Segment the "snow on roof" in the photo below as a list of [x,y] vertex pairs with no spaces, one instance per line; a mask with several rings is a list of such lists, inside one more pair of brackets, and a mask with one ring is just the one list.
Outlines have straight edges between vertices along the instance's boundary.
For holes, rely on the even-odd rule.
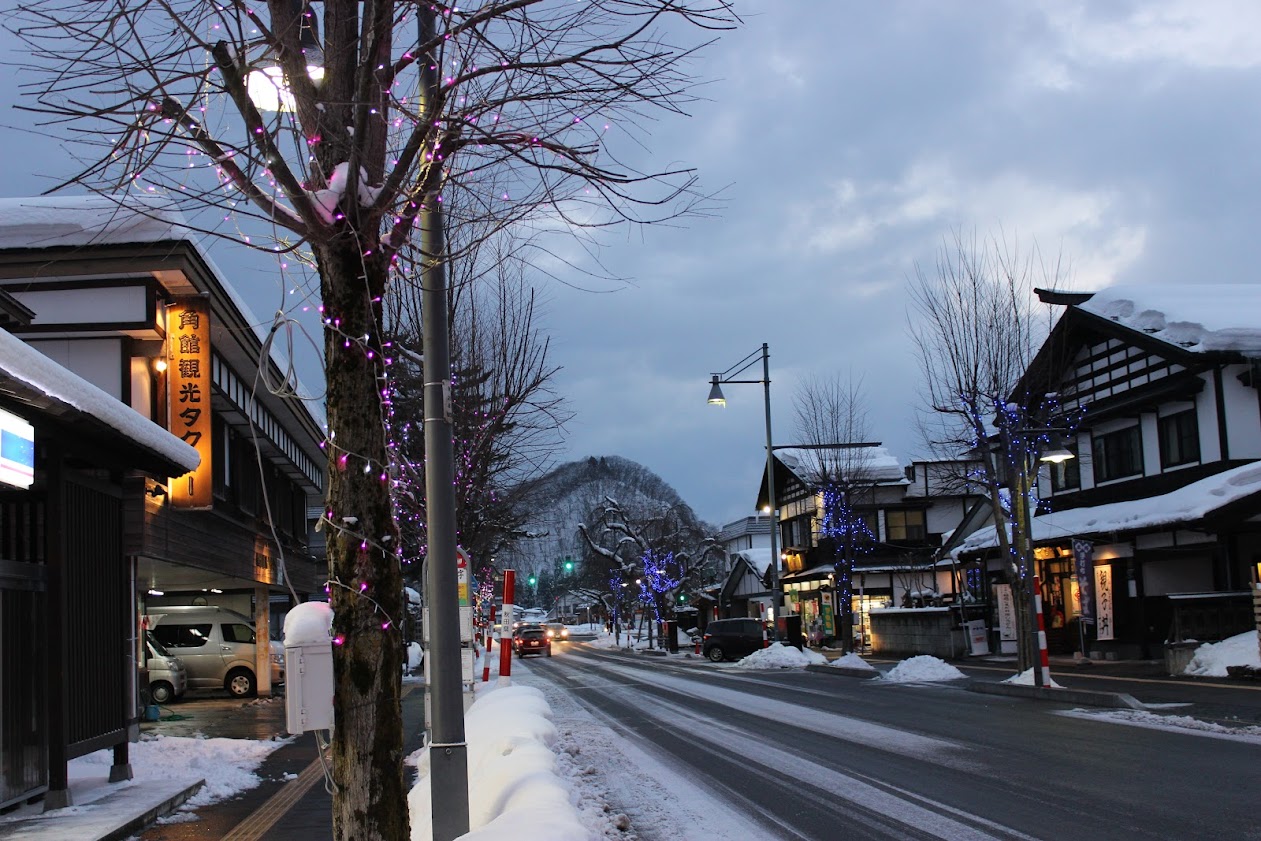
[[906,482],[905,472],[897,457],[883,447],[867,448],[848,450],[819,450],[789,447],[776,450],[776,458],[808,484],[817,483],[820,463],[831,465],[833,470],[851,468],[862,474],[864,479],[870,478],[881,484]]
[[154,242],[173,239],[194,239],[182,215],[170,202],[159,197],[129,196],[125,198],[126,206],[120,206],[119,199],[95,195],[11,198],[0,198],[0,248],[45,248],[68,246]]
[[4,372],[46,395],[96,418],[128,438],[189,471],[196,469],[200,462],[200,456],[196,449],[89,382],[81,378],[6,331],[0,330],[0,358]]
[[[1034,541],[1047,541],[1089,534],[1102,534],[1197,521],[1223,506],[1261,492],[1261,462],[1255,462],[1218,473],[1159,496],[1036,515],[1031,522]],[[998,543],[995,528],[991,525],[972,533],[951,553],[956,556],[995,547]]]
[[760,575],[764,575],[769,567],[771,560],[771,550],[768,548],[752,548],[736,552],[732,555],[732,559],[741,558],[756,572]]
[[1105,289],[1078,306],[1083,310],[1113,321],[1166,342],[1195,351],[1234,351],[1250,356],[1261,355],[1261,307],[1261,284],[1182,284],[1134,287],[1118,286]]

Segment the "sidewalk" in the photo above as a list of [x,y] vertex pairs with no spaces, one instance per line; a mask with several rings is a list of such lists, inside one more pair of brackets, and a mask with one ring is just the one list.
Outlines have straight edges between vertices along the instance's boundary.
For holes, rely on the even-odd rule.
[[[164,708],[166,720],[141,725],[142,735],[194,736],[256,740],[281,739],[286,742],[269,754],[255,773],[263,782],[238,796],[187,811],[196,819],[187,818],[179,807],[202,787],[203,779],[150,780],[110,784],[104,777],[71,787],[74,806],[44,814],[35,803],[0,822],[0,840],[9,841],[120,841],[134,837],[143,841],[189,841],[212,838],[228,841],[332,841],[331,798],[323,786],[324,774],[313,734],[290,737],[285,730],[285,712],[283,696],[245,702],[209,695]],[[406,755],[420,748],[423,740],[424,684],[407,683],[402,702]]]

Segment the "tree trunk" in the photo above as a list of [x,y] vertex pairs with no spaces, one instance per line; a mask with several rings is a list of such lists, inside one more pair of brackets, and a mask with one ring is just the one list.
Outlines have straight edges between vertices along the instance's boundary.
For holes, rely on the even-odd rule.
[[326,327],[325,349],[329,432],[326,540],[330,573],[330,598],[334,613],[334,731],[332,745],[334,838],[345,841],[408,841],[409,828],[402,760],[401,686],[403,606],[401,569],[394,548],[397,544],[391,504],[382,395],[384,372],[379,336],[380,302],[387,266],[348,234],[318,248]]
[[839,565],[836,586],[839,597],[838,601],[839,613],[837,620],[837,637],[843,654],[853,653],[853,629],[852,584],[854,560],[852,549],[852,535],[846,538],[845,548]]

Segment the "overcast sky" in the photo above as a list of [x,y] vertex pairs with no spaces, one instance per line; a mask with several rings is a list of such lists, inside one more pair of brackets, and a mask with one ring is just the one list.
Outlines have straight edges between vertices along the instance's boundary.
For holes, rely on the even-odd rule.
[[[937,250],[954,229],[996,233],[1070,262],[1073,288],[1096,289],[1109,284],[1255,282],[1261,251],[1261,4],[1250,2],[861,2],[846,0],[737,0],[746,24],[705,52],[693,69],[709,81],[690,119],[665,119],[649,129],[656,165],[695,164],[706,186],[726,199],[719,216],[610,239],[603,263],[630,283],[593,284],[608,293],[595,294],[548,281],[546,320],[561,373],[557,385],[574,412],[565,459],[621,454],[662,475],[704,519],[720,524],[751,513],[765,455],[762,392],[757,385],[729,385],[726,411],[705,405],[709,377],[769,342],[775,443],[795,444],[793,404],[801,378],[847,373],[864,380],[873,434],[905,462],[924,453],[912,424],[920,377],[908,338],[905,288],[917,264],[931,272]],[[0,147],[10,173],[3,190],[10,196],[37,194],[70,168],[52,145],[20,130],[26,118],[10,109],[15,91],[0,91]],[[212,253],[262,315],[275,309],[281,291],[267,269],[250,267],[218,244]]]

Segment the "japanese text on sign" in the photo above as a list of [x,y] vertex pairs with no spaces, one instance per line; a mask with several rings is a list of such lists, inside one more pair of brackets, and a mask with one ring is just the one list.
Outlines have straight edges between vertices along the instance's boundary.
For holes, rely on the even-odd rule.
[[171,506],[185,508],[212,508],[212,487],[210,331],[210,315],[207,299],[198,297],[181,299],[168,312],[168,344],[170,360],[168,371],[168,431],[198,450],[201,460],[198,469],[177,478],[172,478],[169,488]]

